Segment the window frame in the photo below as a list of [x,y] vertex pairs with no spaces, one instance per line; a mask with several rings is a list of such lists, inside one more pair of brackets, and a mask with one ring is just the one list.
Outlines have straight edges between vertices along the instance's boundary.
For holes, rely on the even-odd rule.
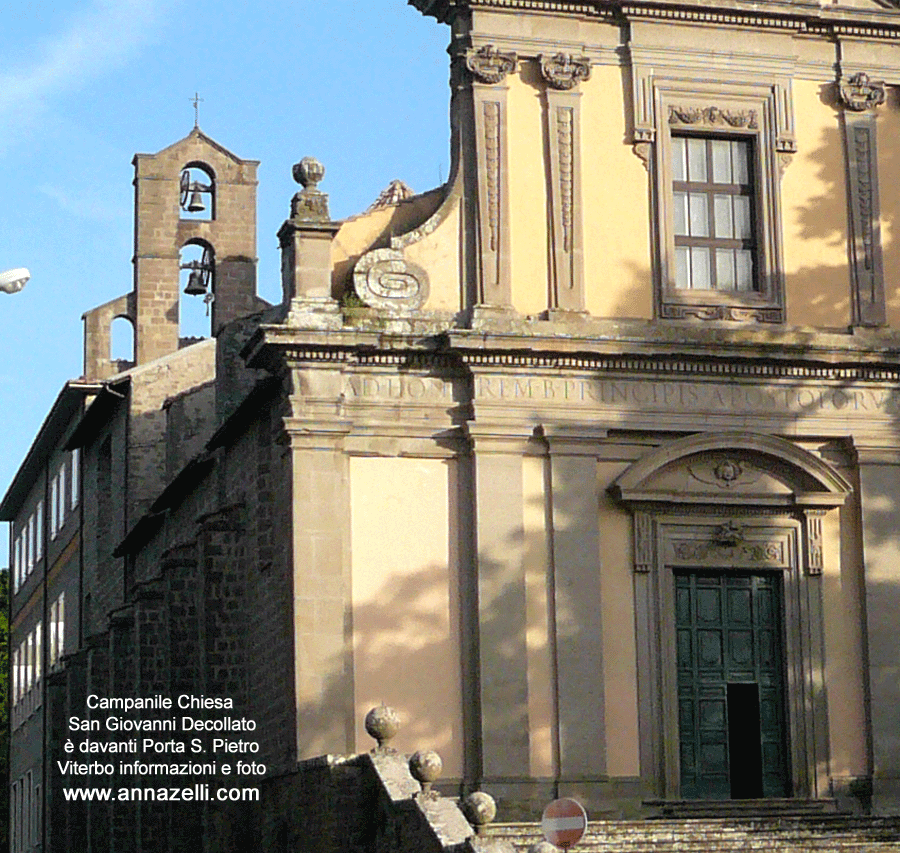
[[[780,201],[781,167],[788,162],[779,154],[776,98],[778,86],[700,83],[695,86],[682,81],[656,81],[655,98],[656,127],[652,163],[655,189],[656,273],[656,315],[658,319],[781,323],[785,322]],[[754,233],[754,290],[685,289],[676,286],[675,220],[675,186],[673,160],[673,137],[694,137],[748,140],[752,186],[752,217]]]

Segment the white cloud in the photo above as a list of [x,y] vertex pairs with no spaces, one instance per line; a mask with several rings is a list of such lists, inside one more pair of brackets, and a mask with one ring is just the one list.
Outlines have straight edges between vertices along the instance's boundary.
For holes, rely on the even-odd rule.
[[0,69],[0,138],[9,144],[31,126],[48,107],[54,98],[81,88],[92,79],[118,66],[151,40],[164,11],[174,0],[95,0],[88,9],[70,18],[66,29],[34,45],[35,58],[11,69]]

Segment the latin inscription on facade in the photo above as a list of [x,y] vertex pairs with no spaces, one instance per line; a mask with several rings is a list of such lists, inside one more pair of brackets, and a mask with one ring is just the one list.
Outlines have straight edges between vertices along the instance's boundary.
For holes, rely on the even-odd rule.
[[800,415],[809,414],[850,414],[855,412],[888,415],[900,415],[900,391],[884,388],[841,386],[777,384],[761,385],[665,381],[494,376],[480,376],[475,379],[475,399],[480,402],[505,400],[523,403],[528,401],[620,409],[729,413],[735,412]]
[[417,401],[453,401],[453,382],[436,377],[388,374],[377,375],[351,375],[347,377],[345,387],[345,397],[349,400],[365,398],[370,399]]

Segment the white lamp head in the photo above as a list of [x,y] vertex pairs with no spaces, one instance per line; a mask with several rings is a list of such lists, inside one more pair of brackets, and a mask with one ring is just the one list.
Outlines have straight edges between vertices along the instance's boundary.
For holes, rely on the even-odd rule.
[[0,292],[12,294],[21,291],[30,278],[30,273],[28,269],[24,268],[18,268],[0,273]]

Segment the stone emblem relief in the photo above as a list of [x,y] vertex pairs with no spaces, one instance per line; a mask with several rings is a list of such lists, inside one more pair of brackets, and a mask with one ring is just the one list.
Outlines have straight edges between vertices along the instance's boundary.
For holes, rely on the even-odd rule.
[[875,108],[885,102],[886,96],[885,83],[881,81],[872,81],[866,73],[858,72],[839,82],[839,93],[840,99],[844,106],[855,112],[861,112]]
[[752,485],[760,479],[762,473],[747,462],[734,459],[728,458],[720,460],[705,460],[692,463],[687,467],[693,478],[702,483],[715,486],[721,489],[726,490]]
[[569,90],[573,89],[581,82],[589,79],[591,72],[590,60],[585,56],[575,56],[570,54],[559,53],[552,55],[540,55],[539,59],[542,76],[552,89]]
[[729,110],[713,106],[702,108],[669,106],[669,125],[705,126],[725,126],[743,129],[759,129],[757,110]]
[[396,314],[404,314],[420,309],[429,295],[429,284],[425,270],[405,259],[401,251],[385,248],[371,251],[362,256],[355,266],[353,275],[354,287],[359,298],[370,307]]
[[478,82],[489,84],[498,84],[509,74],[515,72],[518,60],[516,53],[499,51],[492,45],[487,45],[477,49],[469,49],[465,56],[466,67]]

